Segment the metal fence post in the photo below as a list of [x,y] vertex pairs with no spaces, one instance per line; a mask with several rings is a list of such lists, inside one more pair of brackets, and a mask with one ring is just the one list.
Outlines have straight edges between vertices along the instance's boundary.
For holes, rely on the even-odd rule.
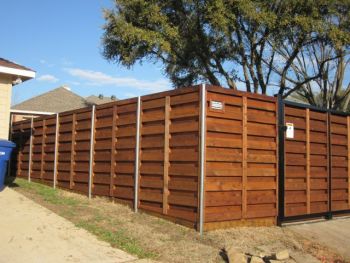
[[199,212],[200,212],[199,219],[199,229],[200,235],[203,235],[204,227],[204,191],[205,169],[205,155],[206,133],[206,124],[205,126],[206,120],[206,85],[202,83],[201,90],[201,109],[200,120],[201,124],[200,131],[200,200],[199,207],[200,205]]
[[139,96],[137,100],[137,107],[136,126],[136,137],[135,156],[135,163],[134,188],[134,212],[138,213],[138,198],[139,178],[139,163],[140,143],[140,132],[141,122],[140,124],[141,118],[141,97]]
[[59,113],[57,113],[56,116],[56,123],[55,140],[55,144],[54,161],[54,177],[53,186],[54,190],[56,188],[57,178],[57,166],[58,150],[58,146],[59,128]]
[[[328,158],[328,212],[325,218],[329,220],[333,218],[332,203],[332,150],[331,131],[331,113],[328,109],[327,114],[327,134]],[[349,133],[348,136],[350,136]],[[348,191],[350,190],[349,188]]]
[[93,161],[94,155],[94,139],[95,115],[95,105],[92,106],[91,120],[91,124],[90,143],[90,154],[89,167],[89,171],[88,194],[89,199],[91,199],[92,193],[92,189],[93,165],[94,159]]
[[31,119],[30,136],[30,147],[29,152],[28,169],[28,181],[31,182],[31,170],[32,156],[32,152],[33,136],[33,116]]

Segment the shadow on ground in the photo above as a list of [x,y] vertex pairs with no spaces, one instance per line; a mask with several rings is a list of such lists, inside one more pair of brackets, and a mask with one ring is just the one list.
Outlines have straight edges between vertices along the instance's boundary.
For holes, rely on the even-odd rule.
[[7,186],[11,188],[19,187],[20,186],[16,183],[15,182],[16,177],[6,177],[5,180],[5,186]]

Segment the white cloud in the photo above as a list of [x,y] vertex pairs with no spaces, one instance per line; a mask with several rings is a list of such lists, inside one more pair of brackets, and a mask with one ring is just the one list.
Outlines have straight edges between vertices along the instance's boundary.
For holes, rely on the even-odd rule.
[[58,81],[59,79],[52,75],[46,74],[47,75],[42,75],[36,79],[39,81],[46,82],[51,82],[53,83]]
[[64,70],[72,76],[77,77],[83,80],[87,81],[87,85],[96,86],[110,85],[118,87],[126,87],[135,88],[147,92],[158,92],[163,91],[169,89],[170,86],[168,81],[164,79],[160,79],[156,81],[148,81],[127,77],[114,77],[101,72],[95,71],[76,68],[65,68]]

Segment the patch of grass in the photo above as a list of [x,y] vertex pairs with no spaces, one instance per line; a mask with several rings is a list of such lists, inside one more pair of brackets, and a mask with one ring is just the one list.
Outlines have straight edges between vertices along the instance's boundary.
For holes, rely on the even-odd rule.
[[65,210],[61,210],[59,214],[63,217],[64,217],[71,220],[73,218],[77,216],[77,214],[75,210],[71,209],[63,209]]
[[42,197],[44,201],[48,202],[55,205],[76,206],[82,203],[79,200],[61,195],[58,190],[54,189],[51,187],[41,184],[33,182],[29,182],[26,180],[20,178],[16,178],[15,182],[18,186],[26,189],[29,190]]
[[[111,244],[112,246],[120,248],[125,251],[129,253],[137,256],[140,258],[156,258],[157,255],[154,253],[145,251],[136,241],[135,239],[130,238],[127,234],[125,230],[120,229],[116,231],[112,231],[100,226],[94,222],[86,221],[82,220],[75,225],[82,228],[83,228],[92,233],[102,240],[107,242]],[[99,217],[98,221],[101,219]]]
[[168,222],[161,218],[157,218],[156,221],[157,224],[161,226],[169,225],[169,222]]

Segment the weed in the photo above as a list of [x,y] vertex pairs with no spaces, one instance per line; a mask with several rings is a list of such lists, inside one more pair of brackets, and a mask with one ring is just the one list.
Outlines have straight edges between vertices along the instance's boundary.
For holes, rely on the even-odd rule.
[[37,183],[33,182],[29,182],[26,180],[19,178],[17,178],[15,182],[20,187],[25,188],[37,194],[42,197],[45,201],[55,205],[76,206],[82,203],[79,200],[61,195],[57,190],[42,184]]
[[140,258],[155,258],[156,254],[149,252],[145,251],[142,247],[139,246],[135,239],[130,238],[127,234],[125,230],[120,229],[116,231],[112,231],[98,225],[93,222],[87,221],[82,220],[75,225],[82,228],[83,228],[92,233],[102,240],[107,242],[111,244],[112,246],[120,248],[129,253],[137,256]]

